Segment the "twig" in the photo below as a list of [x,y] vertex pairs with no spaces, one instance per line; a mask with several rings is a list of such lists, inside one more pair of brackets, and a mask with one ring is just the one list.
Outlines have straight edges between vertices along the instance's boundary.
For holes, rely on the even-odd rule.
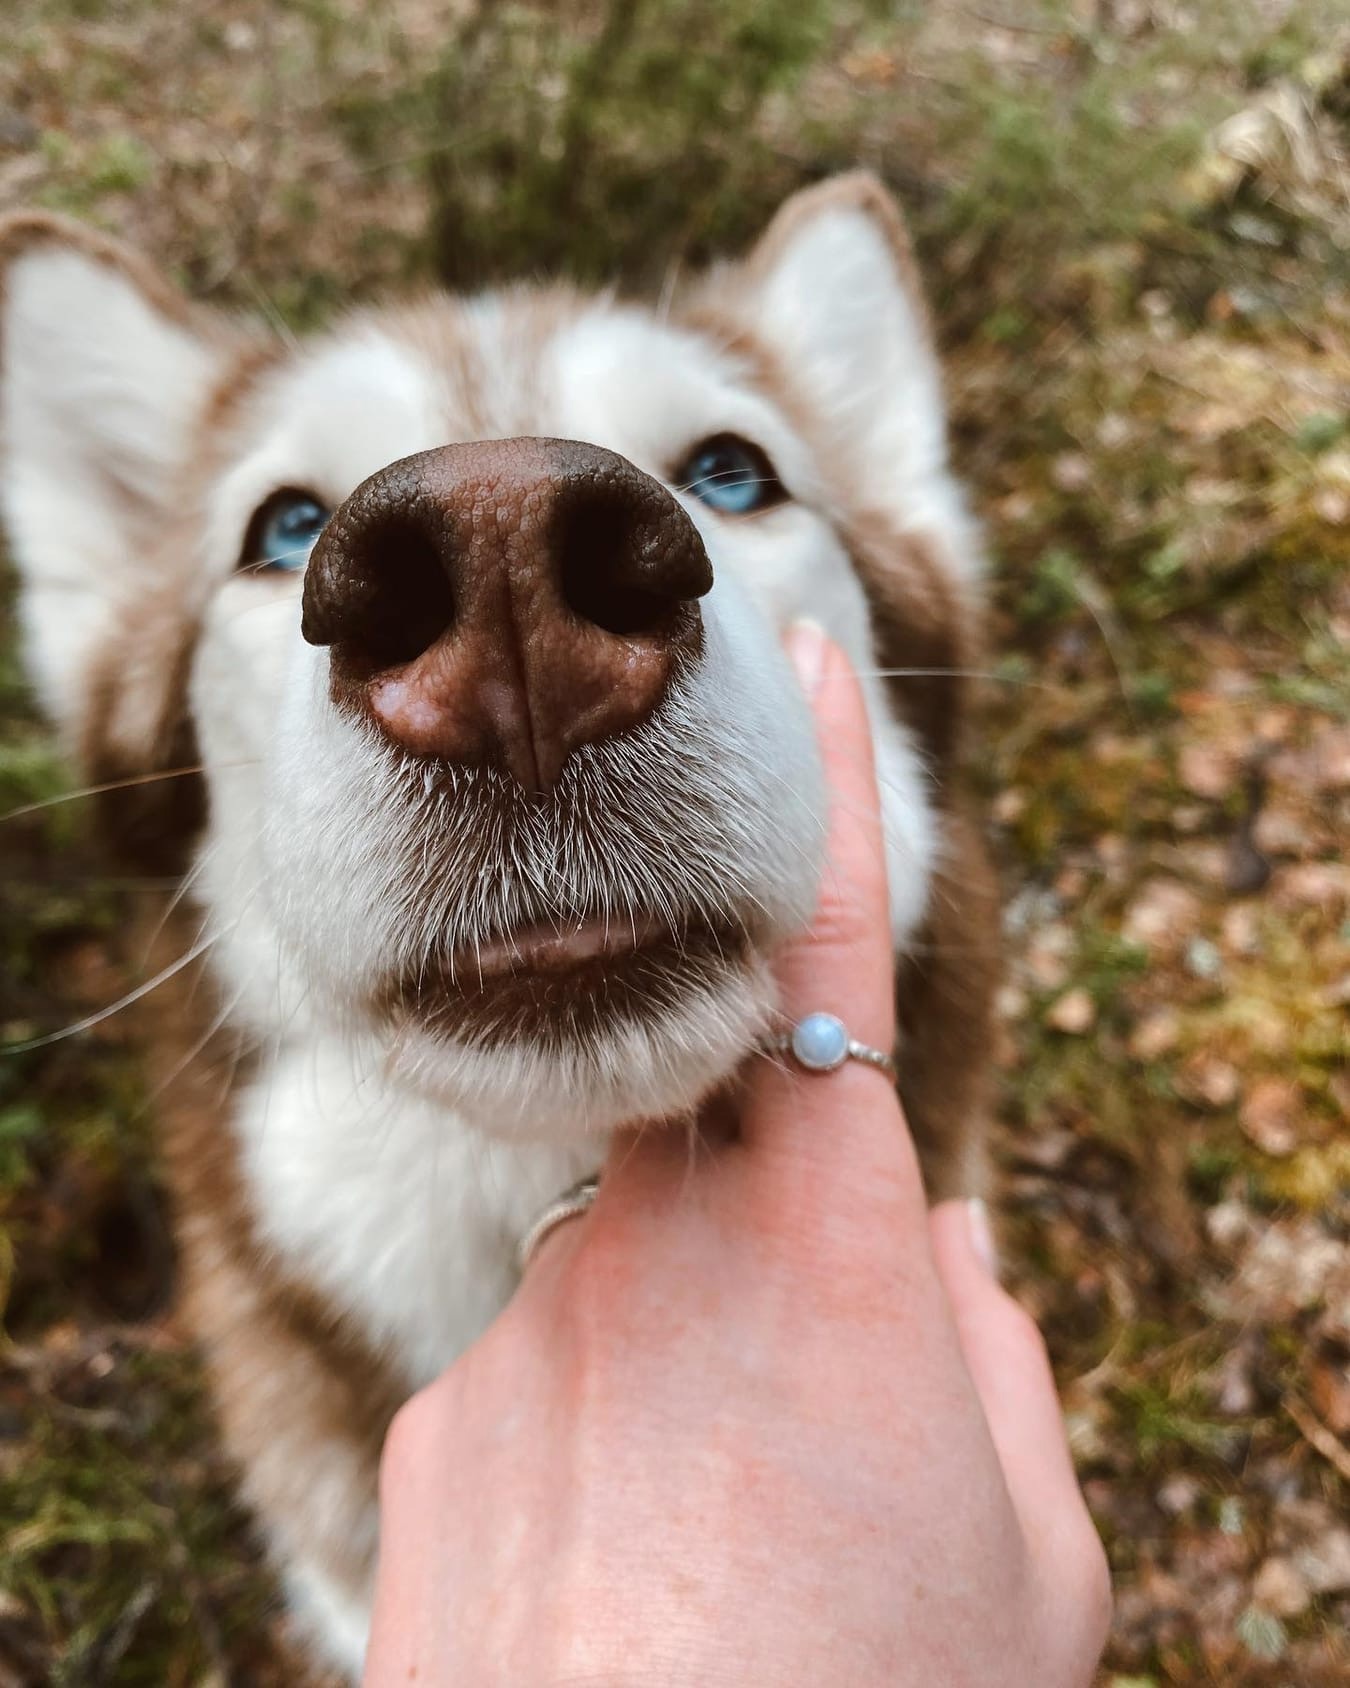
[[1304,1438],[1346,1481],[1350,1483],[1350,1450],[1313,1413],[1310,1409],[1296,1398],[1292,1397],[1285,1401],[1285,1410]]
[[112,1629],[103,1642],[96,1656],[95,1676],[100,1683],[113,1681],[116,1670],[125,1657],[143,1618],[162,1590],[158,1579],[153,1578],[146,1581],[126,1604]]
[[1041,25],[1015,21],[988,14],[972,7],[963,7],[962,12],[973,20],[1007,33],[1052,38],[1059,38],[1070,32],[1063,26]]

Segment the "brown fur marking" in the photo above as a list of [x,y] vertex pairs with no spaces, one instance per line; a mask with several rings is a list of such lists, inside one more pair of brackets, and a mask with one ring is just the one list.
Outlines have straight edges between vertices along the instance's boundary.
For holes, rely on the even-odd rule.
[[[158,1106],[175,1213],[185,1316],[206,1357],[227,1449],[244,1474],[247,1497],[269,1527],[285,1540],[287,1555],[323,1563],[357,1600],[368,1593],[375,1548],[372,1526],[379,1456],[388,1424],[411,1388],[390,1363],[374,1352],[320,1296],[293,1280],[257,1232],[230,1115],[242,1055],[231,1033],[216,1029],[217,1002],[201,964],[178,974],[144,1017],[153,1075],[165,1086]],[[183,953],[195,936],[190,918],[178,914],[157,939],[153,967]]]

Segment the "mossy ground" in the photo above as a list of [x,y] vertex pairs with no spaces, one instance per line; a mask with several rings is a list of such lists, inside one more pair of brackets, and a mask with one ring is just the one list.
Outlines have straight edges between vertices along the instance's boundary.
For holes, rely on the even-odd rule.
[[[608,5],[365,8],[347,0],[159,6],[148,0],[12,0],[0,87],[0,205],[53,204],[116,229],[161,255],[195,294],[307,327],[341,304],[441,273],[457,280],[543,266],[645,280],[749,236],[776,199],[801,181],[861,160],[890,178],[910,209],[946,347],[956,446],[992,539],[996,655],[978,764],[1010,898],[1002,1137],[1007,1268],[1050,1336],[1082,1475],[1117,1571],[1118,1615],[1104,1683],[1328,1686],[1350,1673],[1350,1538],[1343,1525],[1350,1467],[1350,973],[1350,200],[1350,50],[1336,4],[1076,0],[1017,7]],[[275,1599],[213,1441],[193,1356],[176,1325],[150,1114],[133,1038],[115,1017],[87,1035],[0,1062],[0,1293],[8,1303],[0,1372],[0,1682],[291,1683]],[[56,1027],[113,1000],[134,976],[117,941],[146,888],[105,875],[74,802],[1,822],[5,1042]],[[0,678],[0,813],[59,796],[69,782],[25,700],[9,639]]]

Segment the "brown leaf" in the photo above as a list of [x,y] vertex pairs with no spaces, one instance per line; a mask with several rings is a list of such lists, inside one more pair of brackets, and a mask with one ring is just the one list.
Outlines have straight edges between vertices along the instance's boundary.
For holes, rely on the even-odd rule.
[[1176,1047],[1180,1031],[1178,1015],[1173,1008],[1161,1008],[1150,1011],[1134,1027],[1129,1040],[1129,1052],[1135,1059],[1143,1061],[1156,1060]]
[[1245,1134],[1265,1154],[1281,1157],[1291,1155],[1300,1143],[1300,1126],[1304,1112],[1300,1087],[1287,1079],[1267,1077],[1259,1079],[1249,1088],[1239,1110],[1239,1122]]
[[1245,1253],[1230,1284],[1208,1289],[1204,1298],[1232,1317],[1275,1323],[1290,1321],[1299,1313],[1325,1303],[1329,1306],[1350,1299],[1350,1246],[1332,1237],[1318,1220],[1308,1215],[1297,1220],[1270,1223],[1256,1233],[1252,1246]]
[[1295,1552],[1293,1559],[1299,1573],[1314,1594],[1338,1594],[1350,1589],[1350,1529],[1338,1525]]
[[1223,1109],[1235,1102],[1240,1091],[1240,1079],[1236,1067],[1219,1057],[1199,1051],[1184,1063],[1176,1077],[1176,1088],[1186,1099],[1211,1109]]
[[1047,1011],[1046,1023],[1056,1030],[1071,1035],[1081,1035],[1091,1029],[1096,1019],[1096,1007],[1090,994],[1084,987],[1075,987],[1056,1000]]
[[1141,945],[1153,953],[1168,952],[1190,935],[1199,921],[1202,906],[1198,895],[1175,879],[1156,878],[1146,882],[1126,911],[1122,924],[1122,936],[1128,941]]
[[1329,913],[1350,903],[1350,865],[1334,862],[1315,861],[1289,865],[1277,874],[1274,881],[1275,901],[1286,907],[1315,907]]
[[1234,787],[1237,772],[1238,756],[1232,748],[1202,741],[1192,741],[1183,745],[1178,756],[1178,773],[1181,784],[1195,795],[1210,801],[1222,801]]
[[1350,1366],[1318,1360],[1311,1369],[1309,1375],[1309,1392],[1314,1409],[1332,1432],[1343,1437],[1350,1434]]
[[1073,936],[1067,924],[1054,921],[1035,933],[1027,947],[1024,964],[1031,981],[1040,991],[1058,990],[1066,982],[1069,971],[1069,958],[1073,945]]
[[1312,1594],[1307,1582],[1298,1567],[1288,1557],[1272,1556],[1263,1563],[1255,1578],[1252,1592],[1254,1601],[1265,1611],[1280,1617],[1294,1617],[1305,1611],[1311,1603]]
[[1318,789],[1342,791],[1350,787],[1350,726],[1326,724],[1317,732],[1313,747],[1314,779]]

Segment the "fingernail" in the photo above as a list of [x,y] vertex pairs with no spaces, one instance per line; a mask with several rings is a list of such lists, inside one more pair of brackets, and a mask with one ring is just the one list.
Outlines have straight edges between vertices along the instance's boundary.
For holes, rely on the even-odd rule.
[[827,636],[821,625],[811,617],[797,619],[789,629],[786,640],[788,652],[806,697],[810,700],[815,698],[822,680],[827,650]]
[[983,1198],[968,1198],[966,1206],[969,1239],[973,1250],[991,1276],[997,1279],[999,1275],[998,1253],[987,1206]]

